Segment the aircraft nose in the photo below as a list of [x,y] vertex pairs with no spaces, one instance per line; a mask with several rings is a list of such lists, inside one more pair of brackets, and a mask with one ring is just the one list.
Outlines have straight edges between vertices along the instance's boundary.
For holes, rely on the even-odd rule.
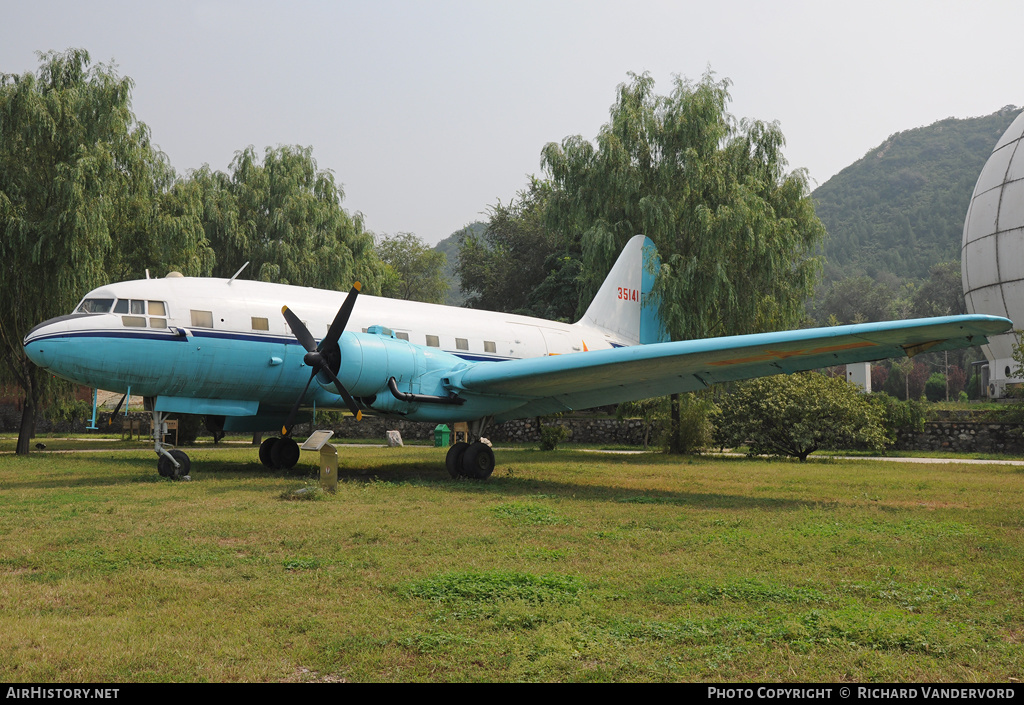
[[50,367],[53,362],[55,349],[59,344],[60,338],[55,336],[68,331],[70,321],[81,316],[78,315],[71,315],[57,317],[46,321],[34,327],[26,336],[23,342],[25,353],[36,365],[45,368]]
[[[38,366],[44,368],[49,367],[52,361],[52,341],[33,340],[24,345],[26,355]],[[50,348],[49,352],[46,348]]]

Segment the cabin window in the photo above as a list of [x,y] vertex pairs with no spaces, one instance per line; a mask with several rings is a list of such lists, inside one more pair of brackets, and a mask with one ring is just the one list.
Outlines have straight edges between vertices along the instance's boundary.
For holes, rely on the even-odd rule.
[[191,310],[191,324],[193,327],[206,328],[213,328],[213,316],[211,311]]
[[468,340],[461,338],[456,338],[456,348],[459,350],[469,350]]
[[74,313],[94,314],[92,313],[109,313],[114,303],[114,299],[84,299]]
[[164,318],[153,317],[149,319],[151,328],[160,329],[167,329],[167,320],[168,319]]
[[166,307],[164,302],[158,301],[148,301],[149,315],[154,316],[159,316],[163,317],[166,316]]
[[439,341],[439,337],[435,335],[426,335],[426,345],[432,347],[440,347]]
[[397,338],[402,340],[409,341],[409,334],[406,332],[396,332],[396,334],[395,334]]
[[130,313],[134,315],[145,315],[146,312],[145,301],[141,300],[130,300]]
[[491,341],[484,341],[484,351],[488,353],[496,353],[496,346],[495,342]]
[[146,318],[143,316],[138,316],[126,315],[122,317],[123,325],[127,327],[146,327]]
[[251,317],[251,326],[253,330],[262,331],[269,331],[269,322],[268,318],[264,317]]

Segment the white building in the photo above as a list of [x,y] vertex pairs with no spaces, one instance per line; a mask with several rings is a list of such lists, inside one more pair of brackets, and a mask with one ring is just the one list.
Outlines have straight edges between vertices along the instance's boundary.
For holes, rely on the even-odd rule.
[[[967,312],[1003,316],[1014,321],[1016,327],[1024,329],[1024,145],[1024,112],[1014,121],[998,141],[977,182],[965,221],[962,243],[962,282]],[[1008,384],[1024,382],[1011,374],[1016,365],[1012,358],[1013,346],[1017,341],[1013,333],[992,337],[983,350],[988,362],[981,370],[985,393],[994,399],[1004,396]]]

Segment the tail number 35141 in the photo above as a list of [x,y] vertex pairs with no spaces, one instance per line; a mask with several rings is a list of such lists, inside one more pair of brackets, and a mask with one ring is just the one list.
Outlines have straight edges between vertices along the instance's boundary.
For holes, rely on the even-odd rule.
[[635,289],[619,287],[617,289],[618,294],[617,298],[620,300],[631,301],[635,301],[639,302],[639,291]]

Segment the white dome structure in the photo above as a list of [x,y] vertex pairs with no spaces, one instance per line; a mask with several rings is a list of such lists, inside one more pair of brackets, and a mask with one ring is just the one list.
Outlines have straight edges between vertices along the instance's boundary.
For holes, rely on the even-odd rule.
[[[996,144],[978,179],[965,220],[962,243],[962,283],[967,312],[1009,317],[1017,328],[1024,328],[1024,139],[1024,112],[1013,122]],[[982,379],[989,397],[1003,397],[1008,383],[1018,383],[1024,381],[1011,376],[1016,364],[1012,358],[1016,336],[1012,333],[992,337],[983,350],[988,361],[987,370],[982,369]]]

